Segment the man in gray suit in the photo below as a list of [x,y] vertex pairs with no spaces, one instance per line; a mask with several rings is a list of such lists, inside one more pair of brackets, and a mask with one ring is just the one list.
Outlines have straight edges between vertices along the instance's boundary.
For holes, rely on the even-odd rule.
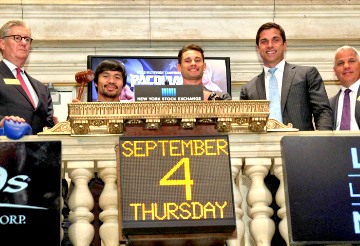
[[[334,71],[341,84],[341,88],[337,94],[330,99],[330,104],[334,114],[334,130],[359,130],[360,124],[360,91],[359,87],[360,83],[360,59],[359,53],[354,47],[348,46],[342,46],[336,50],[335,54],[334,63]],[[349,95],[350,103],[350,124],[348,128],[340,128],[342,116],[343,108],[344,97],[346,89],[350,89]]]
[[259,29],[256,36],[256,46],[259,54],[263,61],[263,71],[241,88],[240,100],[269,100],[269,94],[270,68],[276,68],[275,77],[279,81],[278,88],[280,95],[280,106],[283,124],[293,123],[293,127],[302,131],[307,130],[332,130],[333,123],[332,116],[332,111],[330,107],[328,98],[323,81],[317,69],[313,67],[295,65],[287,63],[284,59],[284,55],[287,46],[285,33],[282,27],[275,23],[270,22],[262,25]]
[[[30,29],[23,20],[12,20],[5,23],[0,29],[0,50],[4,59],[0,63],[0,127],[2,127],[5,120],[11,120],[21,122],[27,122],[32,128],[33,135],[42,131],[44,127],[52,127],[56,119],[53,115],[53,106],[51,96],[47,86],[30,76],[24,69],[24,65],[29,55],[32,41]],[[20,83],[24,83],[28,86],[23,87]],[[21,77],[23,81],[19,79]]]

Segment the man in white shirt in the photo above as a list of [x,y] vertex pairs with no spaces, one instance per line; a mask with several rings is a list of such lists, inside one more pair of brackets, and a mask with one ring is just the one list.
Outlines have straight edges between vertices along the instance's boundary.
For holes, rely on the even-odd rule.
[[[359,130],[360,122],[360,91],[359,87],[360,83],[360,59],[359,53],[354,47],[348,46],[342,46],[336,50],[335,54],[334,63],[334,71],[341,84],[341,88],[335,97],[330,98],[330,104],[332,108],[333,112],[334,120],[333,130]],[[351,123],[344,127],[342,123],[343,114],[345,117],[345,113],[343,113],[343,108],[346,104],[346,98],[344,102],[344,100],[346,91],[349,91],[348,96],[349,94],[350,109],[349,111],[350,115],[349,122]]]

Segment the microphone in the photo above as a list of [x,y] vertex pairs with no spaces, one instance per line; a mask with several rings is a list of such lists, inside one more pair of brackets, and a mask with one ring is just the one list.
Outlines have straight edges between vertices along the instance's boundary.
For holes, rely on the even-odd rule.
[[88,69],[85,71],[77,72],[75,75],[75,79],[78,84],[80,84],[80,86],[77,98],[79,100],[81,99],[85,85],[86,84],[90,82],[94,79],[94,73],[92,70]]

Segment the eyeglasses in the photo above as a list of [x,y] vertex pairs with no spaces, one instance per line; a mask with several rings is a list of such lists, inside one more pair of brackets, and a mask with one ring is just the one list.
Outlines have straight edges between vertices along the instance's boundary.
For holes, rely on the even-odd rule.
[[22,41],[23,40],[27,43],[31,44],[33,40],[32,38],[28,37],[23,37],[20,35],[10,35],[2,37],[2,39],[10,37],[14,37],[12,38],[18,43]]

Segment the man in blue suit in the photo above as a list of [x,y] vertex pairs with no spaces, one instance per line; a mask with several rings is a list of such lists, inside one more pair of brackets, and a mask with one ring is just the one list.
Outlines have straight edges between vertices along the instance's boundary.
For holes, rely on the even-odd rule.
[[295,65],[287,63],[284,59],[284,55],[287,45],[285,33],[282,27],[275,23],[270,22],[262,25],[258,30],[256,37],[256,46],[259,54],[263,61],[263,71],[241,88],[240,97],[241,100],[269,100],[269,92],[270,68],[277,68],[274,74],[278,82],[278,88],[280,96],[280,107],[283,124],[293,123],[293,127],[301,131],[308,130],[332,130],[333,123],[332,114],[328,98],[322,78],[315,67],[303,66]]
[[[0,63],[0,127],[2,127],[4,120],[10,119],[15,121],[26,122],[32,127],[33,134],[43,131],[43,127],[51,127],[54,125],[53,116],[53,106],[51,96],[47,86],[30,76],[24,69],[24,65],[29,55],[32,40],[29,27],[21,20],[12,20],[4,24],[0,30],[0,50],[4,59]],[[17,69],[20,74],[27,86],[28,94],[17,77]]]
[[350,103],[350,122],[349,129],[345,130],[359,130],[360,124],[360,87],[359,89],[360,81],[360,62],[359,53],[354,47],[348,46],[342,46],[336,50],[335,54],[334,63],[334,71],[341,84],[341,88],[338,93],[334,97],[330,98],[330,104],[332,108],[333,112],[334,120],[334,130],[340,130],[342,114],[343,105],[344,93],[346,89],[350,89],[349,95]]

